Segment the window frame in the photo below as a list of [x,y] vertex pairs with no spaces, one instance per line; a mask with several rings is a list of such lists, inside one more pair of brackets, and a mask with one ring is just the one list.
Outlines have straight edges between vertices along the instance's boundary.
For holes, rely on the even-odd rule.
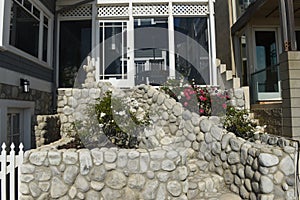
[[[7,50],[13,53],[25,58],[38,64],[44,67],[52,69],[54,67],[52,66],[53,60],[52,56],[53,49],[53,45],[51,41],[53,41],[53,32],[54,16],[41,2],[37,1],[27,0],[40,12],[39,23],[39,27],[38,50],[38,56],[36,57],[10,44],[10,30],[11,12],[11,8],[13,2],[19,5],[28,12],[24,6],[20,2],[16,0],[6,0],[4,4],[3,31],[3,37],[2,35],[3,43],[3,49]],[[43,61],[43,45],[44,33],[43,35],[45,25],[44,24],[44,16],[48,19],[47,50],[47,61]],[[25,0],[20,0],[23,2]],[[0,7],[1,10],[1,4]]]

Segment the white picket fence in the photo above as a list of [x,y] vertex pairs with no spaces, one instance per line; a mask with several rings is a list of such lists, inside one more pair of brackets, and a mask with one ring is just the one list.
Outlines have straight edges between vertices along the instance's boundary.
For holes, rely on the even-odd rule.
[[[20,178],[18,177],[21,173],[20,172],[20,167],[23,162],[24,151],[23,150],[23,146],[22,142],[19,146],[19,153],[17,156],[15,150],[15,145],[12,143],[10,147],[10,151],[8,155],[5,143],[3,143],[2,146],[2,150],[0,156],[1,169],[0,174],[1,192],[1,196],[0,200],[7,200],[8,195],[7,194],[7,189],[9,189],[9,199],[12,200],[19,199],[19,190],[20,189],[16,188],[20,186]],[[9,183],[7,186],[7,174],[9,174]],[[18,180],[17,185],[16,184],[15,179],[17,175]],[[18,166],[17,174],[15,172],[15,168],[17,168]],[[17,190],[18,197],[16,198],[15,196]]]

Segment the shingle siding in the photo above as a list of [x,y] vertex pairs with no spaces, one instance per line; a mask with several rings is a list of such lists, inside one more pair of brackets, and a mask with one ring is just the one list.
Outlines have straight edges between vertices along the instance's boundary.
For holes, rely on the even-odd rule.
[[48,69],[36,63],[19,56],[7,51],[3,52],[0,52],[0,67],[3,68],[13,71],[17,72],[30,76],[43,80],[51,82],[53,81],[53,71],[54,70]]

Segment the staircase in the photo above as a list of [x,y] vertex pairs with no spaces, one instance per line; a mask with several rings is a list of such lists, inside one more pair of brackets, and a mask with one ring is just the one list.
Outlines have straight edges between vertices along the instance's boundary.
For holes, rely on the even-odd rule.
[[239,88],[240,88],[240,78],[235,77],[235,76],[232,71],[233,70],[227,70],[226,68],[226,64],[222,64],[220,59],[217,59],[216,64],[217,64],[217,68],[218,84],[219,85],[221,89]]

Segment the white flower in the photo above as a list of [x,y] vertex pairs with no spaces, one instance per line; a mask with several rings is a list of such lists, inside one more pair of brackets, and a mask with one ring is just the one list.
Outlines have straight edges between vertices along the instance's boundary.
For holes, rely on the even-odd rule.
[[106,114],[107,113],[102,113],[101,111],[100,118],[101,118],[105,116]]
[[120,111],[118,114],[122,116],[126,114],[125,111]]

